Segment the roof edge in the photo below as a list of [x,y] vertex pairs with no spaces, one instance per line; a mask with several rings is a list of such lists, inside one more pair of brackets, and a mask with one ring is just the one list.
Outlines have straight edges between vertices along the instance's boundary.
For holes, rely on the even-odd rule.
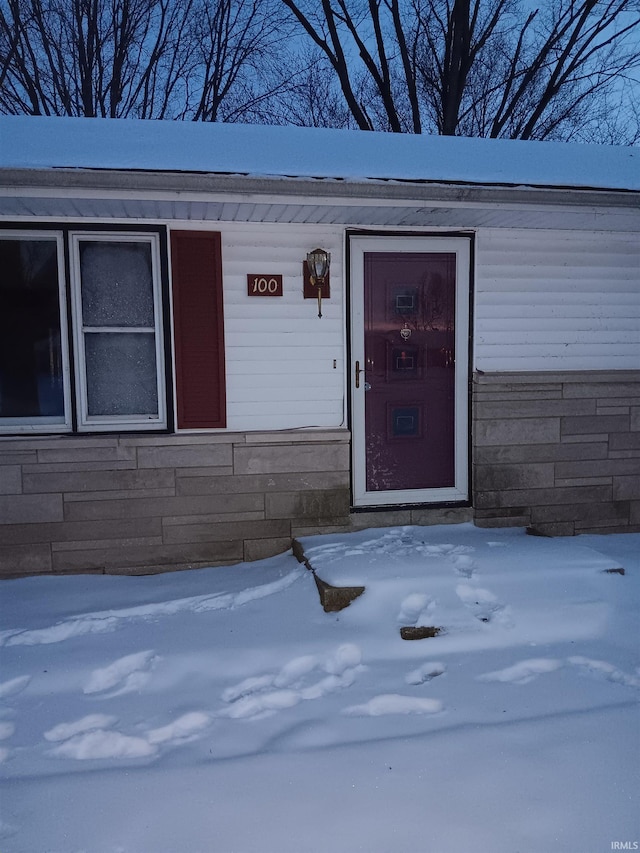
[[631,189],[605,189],[594,187],[496,184],[400,179],[359,179],[265,176],[205,172],[51,167],[47,168],[0,168],[0,188],[87,190],[110,192],[181,193],[260,195],[281,195],[294,197],[346,199],[485,203],[489,202],[618,207],[626,208],[640,206],[640,191]]

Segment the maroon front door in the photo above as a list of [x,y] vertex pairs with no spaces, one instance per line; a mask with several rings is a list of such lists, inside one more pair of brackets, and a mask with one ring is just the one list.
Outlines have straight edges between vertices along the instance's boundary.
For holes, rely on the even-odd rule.
[[356,507],[466,502],[469,496],[468,456],[469,442],[468,382],[469,348],[469,304],[472,237],[465,235],[385,235],[363,234],[349,237],[350,310],[352,475],[353,503]]
[[455,480],[455,374],[456,254],[452,252],[363,252],[364,293],[364,411],[366,435],[366,492],[452,488]]

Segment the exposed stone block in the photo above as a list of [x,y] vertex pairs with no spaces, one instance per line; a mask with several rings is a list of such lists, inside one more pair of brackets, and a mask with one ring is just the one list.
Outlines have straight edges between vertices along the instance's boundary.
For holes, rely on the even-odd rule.
[[76,502],[65,503],[65,515],[68,520],[78,521],[82,520],[155,516],[185,516],[240,512],[253,511],[262,511],[264,507],[264,498],[262,494],[246,495],[227,495],[222,494],[209,496],[149,498]]
[[[513,507],[500,507],[500,513],[502,517],[509,518],[528,517],[530,513],[529,508],[525,507],[515,506]],[[490,508],[486,509],[475,509],[475,519],[482,518],[492,518],[495,514],[495,508]]]
[[185,446],[200,445],[209,445],[218,443],[227,444],[242,444],[246,441],[243,433],[227,432],[214,433],[190,434],[183,433],[175,435],[143,433],[119,436],[118,441],[122,446],[143,447],[160,447],[164,446],[173,448]]
[[24,473],[23,478],[23,488],[25,493],[81,492],[88,491],[121,490],[155,488],[165,488],[174,486],[174,470],[109,470],[107,471],[93,471],[89,474],[79,471],[67,473],[62,472],[52,473]]
[[527,528],[527,533],[531,535],[535,535],[552,537],[563,536],[573,536],[575,533],[575,526],[573,522],[552,522],[548,523],[538,524]]
[[400,635],[403,640],[411,641],[432,638],[437,636],[442,633],[443,629],[437,626],[405,626],[400,628]]
[[473,520],[473,507],[463,507],[441,508],[435,507],[431,509],[427,508],[415,509],[411,509],[411,524],[421,526],[430,526],[444,524],[455,524],[469,522]]
[[605,416],[595,415],[590,417],[586,416],[563,417],[561,427],[562,435],[591,434],[606,434],[618,432],[625,432],[629,430],[629,416],[625,415]]
[[66,492],[64,495],[65,504],[74,502],[109,501],[132,500],[138,498],[150,498],[171,497],[175,495],[175,490],[172,486],[167,488],[149,489],[138,489],[92,492]]
[[501,446],[490,446],[476,447],[474,451],[474,461],[477,465],[518,463],[523,464],[541,462],[580,459],[595,459],[606,458],[608,453],[608,445],[605,437],[604,441],[552,444]]
[[640,397],[640,383],[637,381],[613,381],[604,382],[591,382],[587,381],[579,382],[565,382],[563,386],[563,396],[566,398],[579,398],[590,397],[599,399],[627,397],[631,398]]
[[292,537],[303,537],[321,534],[336,534],[349,533],[353,529],[349,523],[331,523],[323,524],[319,530],[318,525],[308,522],[298,525],[294,522],[291,527]]
[[52,562],[51,549],[48,544],[32,543],[32,544],[0,546],[0,574],[6,577],[37,573],[48,573],[52,571]]
[[477,506],[484,508],[495,506],[499,507],[522,506],[528,507],[572,503],[596,503],[612,500],[612,487],[607,485],[597,486],[565,487],[555,488],[514,490],[499,492],[480,492],[477,496]]
[[609,446],[611,450],[640,449],[640,432],[629,432],[627,433],[613,433],[609,439]]
[[613,480],[613,499],[622,501],[627,500],[633,500],[640,499],[640,476],[635,475],[633,476],[616,476]]
[[256,520],[254,521],[230,521],[217,524],[195,524],[191,523],[164,525],[163,530],[163,541],[168,544],[208,542],[219,542],[233,540],[257,539],[262,537],[274,539],[279,538],[290,538],[291,529],[288,520]]
[[475,525],[481,528],[523,527],[527,527],[530,522],[530,515],[526,513],[519,516],[493,515],[489,517],[476,517],[474,521]]
[[391,526],[402,526],[412,524],[412,511],[408,509],[400,509],[396,510],[388,509],[384,509],[379,511],[364,511],[352,512],[350,516],[350,529],[355,530],[361,530],[369,528],[377,528]]
[[341,443],[349,444],[350,432],[345,429],[328,430],[324,429],[309,429],[294,432],[289,430],[278,431],[252,432],[246,434],[244,443],[248,445],[272,445],[282,443],[286,444]]
[[127,447],[109,441],[99,445],[91,444],[80,446],[72,446],[65,444],[55,448],[42,448],[37,451],[38,463],[67,463],[100,462],[109,463],[119,461],[131,461],[135,468],[136,453],[135,448]]
[[347,489],[298,492],[288,492],[270,493],[265,496],[265,509],[267,518],[287,518],[299,520],[311,518],[349,516],[350,495]]
[[198,515],[196,514],[185,516],[162,516],[162,522],[163,526],[172,525],[198,524],[207,525],[226,523],[230,521],[239,521],[243,522],[264,520],[264,511],[248,511],[246,512],[235,512],[232,514],[222,512]]
[[18,494],[22,492],[22,471],[20,465],[2,465],[0,468],[0,494]]
[[491,445],[545,444],[558,442],[560,438],[560,417],[547,418],[541,417],[536,417],[518,419],[517,418],[505,420],[499,419],[494,420],[490,419],[476,422],[474,426],[474,443],[479,446]]
[[555,482],[555,486],[559,487],[580,486],[611,485],[612,481],[612,476],[604,477],[590,477],[568,478],[556,478]]
[[555,463],[555,473],[558,478],[587,477],[596,477],[631,474],[640,474],[640,459],[602,459],[598,460],[566,461]]
[[90,476],[90,472],[97,471],[133,470],[137,467],[135,461],[127,460],[114,460],[116,461],[80,462],[48,463],[28,464],[22,466],[23,474],[36,474],[65,473],[82,472]]
[[192,568],[229,562],[241,562],[243,558],[243,541],[224,541],[174,544],[166,544],[158,546],[113,546],[107,549],[91,549],[53,553],[53,570],[57,572],[95,570],[116,571],[120,573],[148,573],[169,568]]
[[532,386],[523,387],[517,386],[518,390],[514,390],[512,386],[497,386],[497,390],[490,386],[476,386],[474,389],[474,398],[477,403],[485,403],[493,401],[510,400],[535,400],[539,401],[546,400],[562,400],[562,386],[558,385],[554,388],[546,385],[536,386]]
[[84,541],[90,543],[96,540],[118,540],[126,538],[161,536],[161,523],[159,518],[125,518],[120,520],[110,520],[44,523],[38,525],[28,524],[11,524],[0,527],[0,538],[4,544],[23,544],[35,542],[48,543],[57,543],[67,541]]
[[624,407],[628,411],[631,406],[640,406],[640,382],[639,380],[637,393],[635,396],[623,397],[604,398],[596,401],[598,408],[611,407]]
[[59,436],[24,438],[8,437],[0,438],[0,448],[3,452],[9,449],[13,452],[36,451],[48,449],[64,449],[75,448],[84,449],[91,447],[117,446],[119,440],[117,436],[77,436],[59,435]]
[[474,467],[474,488],[478,490],[502,490],[519,489],[533,487],[545,487],[554,485],[554,463],[540,463],[513,465],[483,465]]
[[12,446],[4,444],[0,441],[0,466],[9,465],[19,465],[37,462],[37,453],[35,450],[22,452],[7,450],[5,449]]
[[137,447],[138,465],[139,469],[154,468],[174,468],[232,466],[233,456],[233,447],[230,442],[225,444],[198,444],[190,446],[161,446]]
[[629,406],[602,406],[598,405],[596,408],[596,414],[604,416],[621,415],[629,415]]
[[225,493],[230,494],[240,492],[267,492],[322,491],[349,488],[349,476],[347,471],[322,471],[318,472],[299,472],[272,474],[229,476],[181,476],[181,472],[177,472],[176,489],[178,495],[201,495]]
[[284,553],[290,550],[291,546],[291,537],[282,537],[280,538],[249,539],[244,541],[244,560],[248,562],[258,560],[264,559]]
[[3,524],[18,524],[25,523],[32,524],[63,520],[63,507],[62,494],[40,494],[30,495],[22,494],[20,495],[0,496],[0,537]]
[[609,438],[609,433],[600,433],[594,434],[588,433],[586,434],[563,434],[560,441],[564,444],[608,442]]
[[596,408],[594,399],[564,400],[547,400],[542,403],[538,400],[526,401],[508,399],[501,402],[477,402],[474,408],[475,416],[480,419],[515,418],[531,418],[538,417],[542,414],[546,417],[580,415],[590,416],[595,414]]
[[[100,540],[88,540],[68,541],[52,542],[51,547],[52,553],[61,552],[77,551],[81,550],[86,551],[89,547],[93,550],[98,549],[111,549],[114,545],[114,539],[102,539]],[[118,547],[159,546],[163,544],[162,535],[157,536],[121,538],[116,539]]]
[[582,534],[583,533],[587,533],[603,535],[626,533],[640,532],[640,525],[629,524],[625,526],[615,526],[591,527],[587,530],[578,529],[576,525],[576,533]]
[[313,471],[349,471],[349,448],[344,442],[339,443],[311,445],[248,446],[234,448],[234,473],[239,474],[262,474]]
[[578,523],[580,527],[590,527],[594,525],[625,523],[629,521],[630,506],[629,502],[621,501],[609,501],[596,504],[570,503],[558,506],[534,506],[531,510],[532,523],[536,524],[557,521],[572,521]]

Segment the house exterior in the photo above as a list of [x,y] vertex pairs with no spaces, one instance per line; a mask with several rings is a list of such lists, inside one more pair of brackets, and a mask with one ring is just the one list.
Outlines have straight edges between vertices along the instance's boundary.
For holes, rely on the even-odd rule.
[[[388,525],[472,521],[481,526],[526,526],[543,535],[640,530],[640,150],[631,148],[448,138],[293,128],[63,118],[1,117],[0,136],[0,573],[120,572],[141,573],[259,559],[286,550],[297,535]],[[317,247],[331,255],[327,277],[314,280],[305,259]]]

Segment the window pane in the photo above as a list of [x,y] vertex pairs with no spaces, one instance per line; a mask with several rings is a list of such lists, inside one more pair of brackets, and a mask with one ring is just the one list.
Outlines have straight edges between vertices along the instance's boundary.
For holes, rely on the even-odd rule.
[[0,239],[0,383],[0,418],[43,419],[49,423],[64,422],[64,398],[61,339],[57,244],[55,240]]
[[80,256],[83,326],[154,327],[154,309],[151,246],[148,242],[131,243],[82,240],[79,247]]
[[158,407],[155,338],[151,333],[105,333],[85,333],[85,346],[88,410],[88,416],[117,415],[141,415],[158,416]]

